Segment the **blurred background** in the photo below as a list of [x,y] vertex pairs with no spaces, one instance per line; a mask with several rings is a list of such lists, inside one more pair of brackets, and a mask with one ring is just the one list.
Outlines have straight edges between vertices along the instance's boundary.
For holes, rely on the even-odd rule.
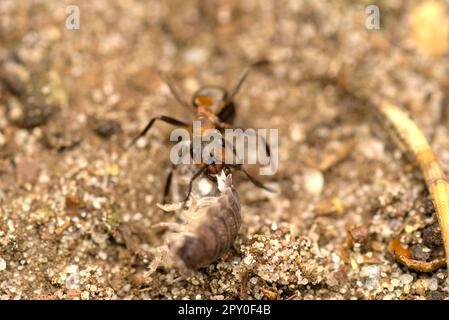
[[[0,11],[0,298],[99,299],[107,298],[276,299],[356,298],[367,299],[439,299],[447,296],[446,271],[423,274],[413,272],[397,264],[386,250],[390,238],[406,229],[402,242],[413,246],[416,260],[429,260],[442,249],[438,241],[426,241],[423,230],[439,230],[430,199],[421,176],[395,146],[371,114],[368,106],[347,94],[340,88],[386,97],[405,109],[427,136],[447,173],[449,169],[449,131],[448,92],[449,15],[447,1],[314,1],[198,0],[142,1],[134,0],[61,1],[1,0]],[[236,98],[237,110],[236,127],[279,128],[279,172],[274,176],[261,179],[281,191],[276,196],[265,193],[236,173],[235,183],[242,199],[243,226],[235,246],[225,257],[186,280],[175,269],[161,269],[149,280],[140,278],[146,264],[123,245],[120,225],[126,225],[145,248],[161,244],[164,235],[145,232],[153,223],[177,219],[158,210],[166,175],[170,169],[168,136],[172,127],[160,123],[126,155],[124,147],[152,117],[163,114],[190,121],[193,115],[177,104],[158,74],[166,71],[188,98],[204,83],[229,88],[246,66],[251,66],[251,73]],[[367,29],[371,16],[366,11],[368,4],[379,7],[380,29]],[[72,22],[79,8],[79,30]]]

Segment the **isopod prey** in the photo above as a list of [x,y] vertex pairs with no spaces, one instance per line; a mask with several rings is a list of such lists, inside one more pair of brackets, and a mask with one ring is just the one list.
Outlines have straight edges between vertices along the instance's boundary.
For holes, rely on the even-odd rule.
[[[173,265],[185,273],[208,265],[218,259],[231,248],[238,234],[241,224],[241,215],[240,198],[232,183],[232,173],[227,176],[223,171],[217,177],[217,183],[213,185],[219,190],[219,194],[215,196],[198,197],[195,193],[192,194],[190,207],[181,211],[181,217],[182,223],[159,223],[153,227],[168,227],[171,231],[165,240],[165,244],[155,249],[153,253],[154,257],[149,268],[149,273],[154,272],[159,265]],[[166,211],[174,211],[182,207],[182,203],[159,206]]]

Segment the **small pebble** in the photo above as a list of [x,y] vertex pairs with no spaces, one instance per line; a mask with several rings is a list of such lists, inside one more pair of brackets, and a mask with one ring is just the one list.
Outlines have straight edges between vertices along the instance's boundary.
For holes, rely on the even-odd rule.
[[107,253],[103,251],[101,251],[98,253],[98,257],[103,260],[106,260],[107,258]]
[[39,172],[41,164],[37,157],[29,157],[27,158],[21,158],[17,159],[16,166],[16,177],[19,184],[31,183],[35,181]]
[[0,272],[6,270],[6,265],[7,267],[6,261],[2,258],[0,258]]
[[369,159],[383,159],[384,155],[384,144],[383,142],[373,138],[369,138],[364,140],[364,142],[359,144],[358,147],[361,151],[364,156]]
[[114,120],[97,120],[97,122],[94,127],[94,130],[96,134],[105,139],[110,137],[115,134],[120,132],[122,130],[121,127],[120,123]]
[[430,291],[436,291],[438,288],[438,283],[437,279],[433,278],[430,278],[427,283],[427,286]]
[[29,103],[20,101],[17,99],[9,99],[8,104],[9,113],[8,115],[10,120],[17,126],[26,129],[31,129],[45,124],[54,113],[56,109],[44,103]]
[[243,261],[246,265],[250,265],[253,261],[253,258],[250,256],[246,256],[248,257],[245,257]]
[[366,244],[369,238],[369,233],[368,229],[366,225],[360,225],[358,226],[357,226],[350,228],[349,233],[352,239],[355,243]]
[[431,253],[431,252],[421,245],[417,244],[412,247],[412,253],[411,255],[413,259],[422,261],[426,261],[430,259]]
[[434,224],[424,229],[422,233],[423,243],[430,248],[442,246],[443,244],[440,227],[439,227],[438,223],[434,223]]
[[71,274],[76,273],[80,270],[79,269],[78,265],[69,265],[69,266],[65,268],[65,272]]
[[27,69],[22,65],[16,62],[12,61],[7,61],[9,62],[4,63],[0,71],[0,80],[3,81],[11,92],[17,95],[21,95],[25,93],[27,84],[30,78],[30,75]]
[[304,173],[303,177],[304,179],[304,187],[308,193],[312,194],[313,195],[318,195],[322,192],[324,185],[324,177],[321,171],[313,169],[307,169]]
[[414,278],[413,277],[412,275],[408,274],[404,274],[400,276],[399,280],[405,285],[410,284],[412,283]]
[[396,287],[399,285],[400,281],[398,279],[394,278],[392,279],[391,280],[391,284]]
[[191,47],[187,49],[186,49],[183,54],[183,58],[187,63],[196,65],[200,65],[206,62],[206,61],[209,57],[210,53],[208,49],[205,47]]
[[305,136],[303,130],[300,125],[295,123],[290,126],[290,138],[291,138],[293,142],[300,142],[304,140]]

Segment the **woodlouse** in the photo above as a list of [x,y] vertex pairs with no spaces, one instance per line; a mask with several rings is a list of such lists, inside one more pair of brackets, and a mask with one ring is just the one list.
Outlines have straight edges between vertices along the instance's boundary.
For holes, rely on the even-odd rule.
[[[220,258],[233,244],[238,234],[241,224],[241,215],[240,198],[232,183],[232,174],[226,176],[222,170],[221,175],[217,176],[217,183],[213,185],[220,190],[219,195],[215,196],[198,197],[195,193],[192,193],[191,204],[188,209],[181,211],[181,220],[185,223],[161,223],[153,227],[167,227],[172,230],[166,239],[165,244],[155,249],[153,253],[154,257],[149,268],[149,273],[154,272],[159,265],[173,265],[185,273],[189,273],[193,270],[206,266]],[[180,206],[167,205],[159,207],[167,211],[176,211]]]

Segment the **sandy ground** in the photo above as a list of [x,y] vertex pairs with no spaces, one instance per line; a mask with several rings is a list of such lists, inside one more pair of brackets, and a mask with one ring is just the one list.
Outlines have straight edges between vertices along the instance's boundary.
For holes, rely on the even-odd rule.
[[[361,87],[384,95],[406,109],[429,139],[447,174],[449,170],[449,118],[447,110],[449,19],[439,6],[418,7],[422,1],[375,1],[381,10],[381,30],[368,30],[365,26],[365,1],[195,1],[187,0],[159,1],[30,1],[4,0],[0,2],[0,298],[5,299],[365,299],[443,299],[449,296],[445,267],[430,273],[416,273],[397,263],[386,248],[393,237],[399,234],[403,245],[410,245],[415,259],[428,260],[442,254],[436,215],[421,175],[393,143],[364,105],[344,94],[330,81],[344,65],[350,67],[350,74]],[[253,64],[251,73],[238,96],[236,126],[279,129],[279,171],[275,176],[263,177],[263,181],[281,190],[276,196],[256,188],[239,173],[234,173],[234,181],[241,198],[243,223],[234,247],[221,259],[187,278],[172,268],[159,268],[149,279],[141,276],[149,264],[126,246],[119,230],[125,225],[145,250],[162,244],[164,233],[149,230],[156,222],[176,220],[176,216],[164,213],[155,204],[161,201],[164,182],[171,165],[169,161],[169,125],[159,124],[127,154],[124,148],[152,116],[163,114],[190,121],[193,115],[177,104],[158,75],[160,71],[168,72],[187,96],[206,83],[230,87],[243,68]],[[65,29],[66,5],[79,5],[81,22],[79,31]],[[332,161],[336,154],[343,155],[339,161]]]

